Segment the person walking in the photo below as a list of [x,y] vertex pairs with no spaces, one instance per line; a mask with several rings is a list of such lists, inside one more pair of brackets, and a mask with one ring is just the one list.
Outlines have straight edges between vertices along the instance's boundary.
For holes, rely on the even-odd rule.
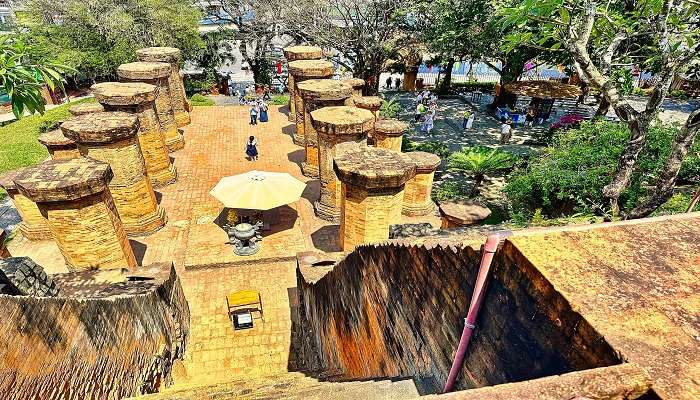
[[261,100],[258,104],[259,110],[259,118],[260,122],[268,122],[268,107],[265,101]]
[[434,109],[430,109],[424,116],[423,123],[420,130],[428,134],[431,134],[434,127],[434,119],[436,114],[436,110]]
[[257,125],[257,121],[258,111],[257,105],[254,101],[252,104],[251,102],[250,115],[250,125]]
[[392,79],[392,78],[390,75],[386,80],[386,88],[387,90],[391,89]]
[[249,158],[250,161],[257,161],[258,157],[257,142],[254,136],[250,136],[246,144],[246,151],[245,149],[246,154]]
[[525,126],[531,128],[533,125],[535,117],[534,109],[533,108],[529,108],[525,116]]
[[508,120],[507,121],[505,117],[501,117],[501,127],[500,144],[504,145],[508,143],[512,135],[512,129],[511,125]]
[[421,120],[425,107],[421,102],[418,102],[416,106],[415,115],[415,121],[417,124]]
[[475,117],[475,113],[469,110],[464,111],[463,129],[467,130],[472,129],[472,127]]
[[395,80],[395,88],[397,91],[400,90],[402,79],[398,77],[396,77]]

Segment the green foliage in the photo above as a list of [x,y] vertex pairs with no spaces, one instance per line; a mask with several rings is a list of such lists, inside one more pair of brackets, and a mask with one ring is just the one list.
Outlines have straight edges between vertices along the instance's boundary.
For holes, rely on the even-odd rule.
[[287,94],[280,94],[272,96],[270,103],[272,105],[287,105],[289,101],[289,95]]
[[407,152],[416,151],[415,149],[417,145],[417,142],[412,141],[406,136],[408,135],[403,135],[402,138],[401,152]]
[[700,183],[700,141],[696,140],[693,146],[689,150],[680,169],[678,178],[680,182],[686,183],[687,182]]
[[686,100],[690,97],[688,95],[685,91],[678,89],[674,89],[676,90],[673,90],[668,94],[672,97],[679,100]]
[[193,106],[212,106],[215,104],[213,100],[209,99],[198,93],[195,93],[190,99]]
[[431,198],[436,202],[441,202],[455,200],[460,199],[466,197],[465,189],[457,182],[453,181],[446,181],[435,186],[432,191]]
[[196,76],[192,76],[188,77],[184,80],[184,84],[185,90],[187,94],[192,95],[198,93],[202,93],[209,94],[213,86],[217,84],[216,73],[205,69],[205,71],[203,74]]
[[54,55],[58,62],[72,67],[75,71],[69,75],[78,80],[93,80],[99,78],[114,78],[118,65],[135,60],[135,51],[140,48],[154,46],[170,46],[180,48],[184,59],[192,58],[204,45],[197,29],[201,12],[190,0],[65,0],[61,1],[41,0],[31,0],[27,3],[25,17],[18,21],[25,39],[38,48],[43,49],[42,53]]
[[453,82],[451,85],[453,89],[464,89],[468,91],[476,91],[476,90],[484,92],[492,92],[495,88],[495,82],[486,82],[470,81],[465,82]]
[[451,154],[447,145],[441,142],[431,141],[425,142],[419,143],[415,146],[414,151],[422,151],[434,154],[441,158],[446,158]]
[[68,103],[46,111],[43,115],[34,115],[25,117],[0,128],[0,174],[17,168],[35,165],[48,157],[48,153],[45,147],[37,141],[42,130],[54,125],[71,117],[68,108],[73,105],[86,102],[93,102],[95,99],[86,99],[76,102]]
[[631,72],[630,68],[618,68],[613,71],[611,75],[611,79],[616,82],[619,90],[623,95],[628,95],[632,94],[634,86],[634,77]]
[[[679,192],[674,194],[670,199],[655,211],[652,215],[653,216],[671,215],[674,214],[685,213],[690,204],[690,202],[692,199],[692,194],[688,193]],[[700,211],[700,201],[695,207],[692,211]]]
[[[582,123],[580,128],[562,132],[554,137],[554,143],[541,154],[532,158],[526,167],[515,171],[509,178],[504,190],[514,210],[530,217],[537,209],[541,209],[543,214],[550,218],[573,215],[578,213],[603,215],[607,213],[602,196],[602,187],[611,181],[621,153],[629,137],[629,130],[625,124],[600,121],[596,123],[586,122]],[[630,209],[645,195],[653,183],[669,152],[671,141],[677,131],[677,127],[667,127],[656,125],[650,129],[646,144],[638,159],[637,168],[632,177],[631,183],[619,199],[623,209]]]
[[473,175],[475,181],[473,190],[476,192],[481,184],[485,176],[501,171],[510,169],[514,167],[518,158],[511,153],[482,146],[463,147],[460,151],[451,154],[448,159],[448,166],[450,170],[464,172]]
[[383,101],[379,113],[380,117],[385,118],[396,118],[400,110],[400,105],[398,101],[396,96],[394,96],[388,100]]
[[36,112],[43,113],[45,109],[45,102],[42,96],[42,89],[45,84],[50,90],[63,91],[63,85],[65,81],[62,74],[71,71],[70,68],[32,56],[31,49],[20,39],[9,36],[0,36],[0,84],[11,100],[13,114],[20,119],[26,111],[32,114]]
[[232,62],[235,60],[234,53],[235,48],[232,41],[236,38],[234,30],[222,29],[206,33],[202,36],[203,44],[203,48],[194,55],[193,59],[198,65],[204,69],[204,76],[209,80],[215,81],[217,74],[216,69],[218,66],[227,62]]

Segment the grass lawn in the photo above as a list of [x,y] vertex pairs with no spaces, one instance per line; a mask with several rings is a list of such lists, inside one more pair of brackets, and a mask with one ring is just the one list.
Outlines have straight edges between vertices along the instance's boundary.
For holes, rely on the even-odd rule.
[[[94,101],[93,97],[65,104],[46,111],[43,116],[38,114],[24,117],[0,128],[0,174],[23,167],[34,165],[42,161],[48,157],[48,153],[45,147],[37,141],[42,127],[70,118],[69,107],[75,104]],[[0,199],[6,196],[5,191],[0,188]]]

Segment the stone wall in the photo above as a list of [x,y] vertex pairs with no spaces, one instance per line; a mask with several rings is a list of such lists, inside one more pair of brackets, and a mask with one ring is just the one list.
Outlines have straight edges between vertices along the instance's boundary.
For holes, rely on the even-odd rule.
[[[302,342],[299,356],[304,368],[318,375],[338,380],[395,377],[413,377],[421,393],[440,393],[446,380],[462,330],[480,258],[477,242],[474,248],[464,245],[427,247],[393,243],[374,246],[361,246],[316,283],[308,283],[299,271],[301,327],[296,334]],[[613,365],[620,362],[610,347],[569,305],[536,270],[516,265],[511,256],[515,249],[506,243],[496,256],[488,290],[462,372],[457,381],[456,390],[527,380],[584,369]]]
[[189,332],[189,309],[176,273],[171,264],[159,264],[161,272],[155,277],[104,284],[88,284],[97,276],[112,271],[93,271],[53,276],[61,290],[60,297],[47,298],[39,297],[0,295],[0,308],[4,313],[0,325],[0,399],[118,399],[144,393],[154,392],[171,381],[170,371],[175,360],[182,357]]

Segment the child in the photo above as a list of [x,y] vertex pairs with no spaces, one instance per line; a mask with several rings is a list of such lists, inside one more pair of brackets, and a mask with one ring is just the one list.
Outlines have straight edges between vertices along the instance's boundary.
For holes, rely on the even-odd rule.
[[507,121],[505,117],[501,117],[501,129],[500,144],[504,145],[508,143],[512,135],[512,128],[509,122],[510,121]]
[[420,120],[424,111],[425,111],[425,106],[419,101],[416,106],[415,115],[415,121],[417,124]]
[[475,114],[472,112],[468,110],[467,109],[464,113],[463,128],[464,129],[466,130],[471,129],[475,118]]
[[436,109],[432,109],[425,114],[421,130],[422,131],[430,135],[434,127],[434,118],[436,114]]
[[252,162],[258,160],[257,142],[254,137],[255,136],[250,136],[249,139],[246,144],[246,154]]
[[250,112],[250,125],[257,125],[257,115],[258,113],[257,104],[253,102],[251,105]]

